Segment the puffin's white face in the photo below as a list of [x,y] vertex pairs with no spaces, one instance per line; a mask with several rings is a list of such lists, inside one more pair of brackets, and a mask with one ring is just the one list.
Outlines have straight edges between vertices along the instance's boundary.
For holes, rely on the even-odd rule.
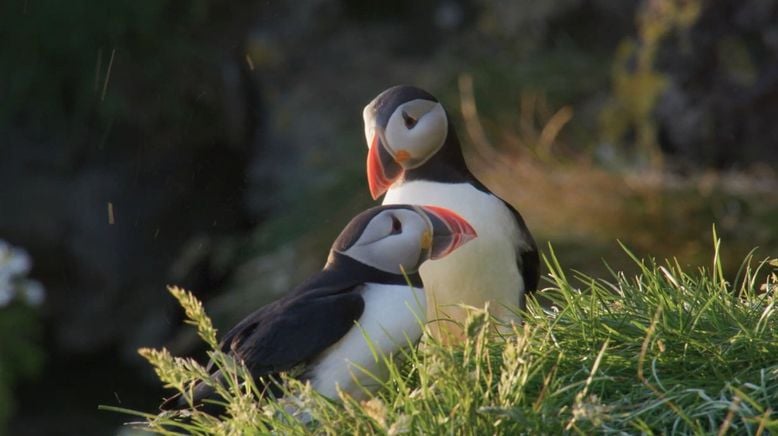
[[440,103],[424,99],[415,99],[399,105],[390,116],[381,139],[375,135],[376,131],[375,111],[369,106],[362,112],[365,124],[365,133],[368,147],[372,147],[374,143],[378,138],[397,163],[405,169],[410,169],[419,167],[432,157],[445,143],[448,130],[448,120],[444,109]]
[[384,210],[371,219],[356,242],[342,253],[362,263],[387,272],[398,274],[402,274],[402,270],[408,273],[416,272],[421,263],[429,257],[430,250],[432,243],[432,224],[428,217],[415,209],[394,209]]
[[389,205],[372,208],[356,216],[343,231],[333,245],[332,251],[349,257],[363,264],[392,274],[415,273],[424,261],[430,259],[436,259],[446,256],[468,241],[476,237],[476,232],[468,222],[451,210],[433,206]]

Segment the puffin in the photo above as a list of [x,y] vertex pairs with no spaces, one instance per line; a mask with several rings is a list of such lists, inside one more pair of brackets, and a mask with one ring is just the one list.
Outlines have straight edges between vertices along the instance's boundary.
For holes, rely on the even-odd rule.
[[[385,359],[418,342],[424,329],[426,300],[418,268],[430,259],[442,259],[478,235],[472,226],[456,213],[441,207],[410,205],[389,205],[370,208],[352,219],[333,243],[324,267],[283,297],[253,312],[226,333],[219,344],[222,351],[244,363],[262,392],[281,393],[278,376],[285,372],[305,382],[324,396],[337,401],[341,391],[360,401],[374,392],[388,376]],[[204,382],[193,387],[193,404],[213,415],[224,409],[213,401],[219,399],[213,388]],[[167,410],[187,408],[188,404],[180,394],[165,400],[160,409]],[[212,378],[224,384],[220,371],[213,371]]]
[[520,213],[510,204],[492,192],[474,176],[467,166],[455,129],[447,112],[438,100],[425,90],[412,86],[400,85],[384,90],[363,109],[364,126],[368,149],[366,168],[370,193],[374,200],[385,194],[382,204],[425,204],[448,208],[468,221],[479,235],[478,239],[449,256],[425,263],[420,270],[428,299],[428,318],[434,325],[433,334],[443,340],[461,338],[462,326],[467,315],[466,306],[484,307],[488,305],[490,314],[503,321],[506,328],[522,319],[518,311],[526,310],[526,295],[536,290],[539,282],[539,255],[535,241]]

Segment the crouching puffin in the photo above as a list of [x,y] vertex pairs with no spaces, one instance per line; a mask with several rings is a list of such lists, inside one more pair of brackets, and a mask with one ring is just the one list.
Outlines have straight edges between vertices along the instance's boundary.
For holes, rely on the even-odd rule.
[[[539,258],[535,241],[518,211],[483,185],[468,169],[454,128],[446,111],[437,99],[424,90],[410,86],[395,86],[384,91],[365,107],[363,113],[365,132],[368,148],[367,175],[371,196],[376,199],[386,192],[383,204],[427,204],[448,208],[465,218],[475,229],[479,236],[477,240],[447,258],[425,263],[420,270],[428,299],[428,317],[430,321],[451,318],[461,323],[466,315],[460,304],[481,307],[489,301],[491,313],[500,319],[511,322],[517,319],[511,308],[525,309],[525,294],[536,290],[539,279]],[[453,339],[462,331],[453,323],[438,322],[433,331],[442,339]]]
[[[220,342],[222,351],[242,360],[255,379],[262,377],[260,387],[277,392],[276,375],[293,370],[301,380],[308,381],[314,389],[326,397],[338,400],[338,389],[357,399],[363,399],[386,379],[385,357],[417,342],[422,334],[426,302],[418,269],[426,260],[445,257],[476,236],[476,232],[464,219],[447,209],[431,206],[392,205],[371,208],[354,217],[333,243],[324,268],[282,298],[261,308],[248,316],[228,332]],[[210,414],[221,409],[202,402],[215,396],[213,388],[202,382],[193,389],[194,401]],[[169,399],[160,407],[164,410],[187,407],[185,399],[177,396]],[[222,380],[217,370],[213,375],[215,380]]]

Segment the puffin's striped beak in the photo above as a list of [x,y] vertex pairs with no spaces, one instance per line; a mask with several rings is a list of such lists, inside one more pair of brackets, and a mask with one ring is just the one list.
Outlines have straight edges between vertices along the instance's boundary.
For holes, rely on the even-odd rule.
[[475,229],[462,217],[449,209],[433,206],[421,206],[421,208],[429,218],[431,220],[433,229],[432,244],[430,252],[430,259],[436,259],[441,258],[449,254],[465,243],[477,237]]
[[403,168],[398,164],[382,142],[378,129],[376,129],[369,150],[367,160],[367,175],[370,192],[373,198],[376,199],[385,193],[394,181],[398,179],[403,173]]

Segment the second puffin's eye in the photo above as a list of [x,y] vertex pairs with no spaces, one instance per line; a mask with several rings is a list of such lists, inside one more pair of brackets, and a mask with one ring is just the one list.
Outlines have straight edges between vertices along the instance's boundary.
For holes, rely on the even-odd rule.
[[402,225],[399,219],[394,216],[392,216],[392,230],[390,234],[397,234],[401,233],[402,229]]
[[409,115],[406,111],[403,110],[402,113],[401,112],[406,128],[408,129],[412,129],[416,124],[418,120]]

